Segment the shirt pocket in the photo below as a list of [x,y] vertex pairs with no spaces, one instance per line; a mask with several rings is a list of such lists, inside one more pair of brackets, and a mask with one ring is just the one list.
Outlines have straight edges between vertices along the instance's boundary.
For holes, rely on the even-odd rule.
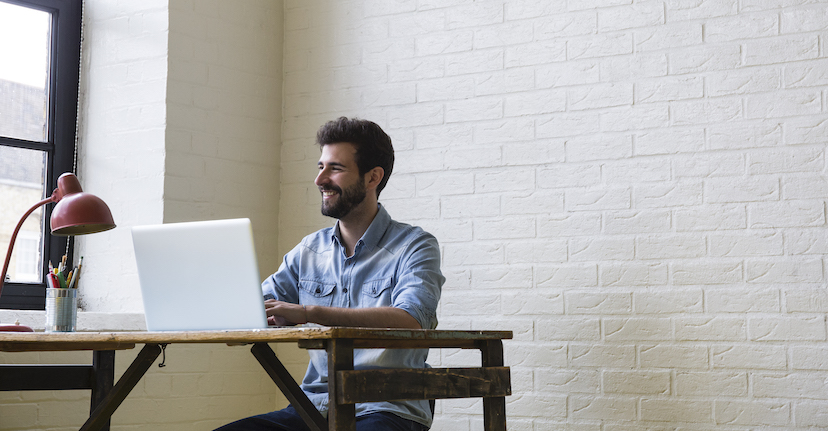
[[388,278],[378,279],[365,282],[362,288],[362,294],[367,306],[375,307],[382,306],[390,306],[392,302],[391,297],[392,278]]
[[316,305],[331,306],[333,301],[333,295],[336,285],[335,283],[328,283],[312,280],[300,280],[299,285],[300,303],[307,305]]

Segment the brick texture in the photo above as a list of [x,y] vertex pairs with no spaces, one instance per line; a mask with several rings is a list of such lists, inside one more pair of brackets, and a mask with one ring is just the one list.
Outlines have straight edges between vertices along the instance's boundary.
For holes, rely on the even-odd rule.
[[[441,328],[514,329],[517,339],[504,345],[516,381],[507,409],[510,429],[642,430],[647,429],[806,429],[824,425],[828,406],[826,346],[826,230],[828,115],[828,54],[825,50],[828,2],[605,0],[566,2],[491,0],[475,2],[401,1],[390,4],[356,0],[336,8],[326,2],[285,1],[286,41],[285,101],[313,100],[318,104],[285,103],[283,154],[304,154],[290,165],[309,174],[282,177],[282,188],[308,201],[282,199],[281,231],[330,225],[319,217],[315,192],[307,180],[317,156],[308,148],[320,123],[336,115],[360,116],[382,124],[398,145],[398,166],[381,201],[397,219],[427,227],[439,236],[448,280],[440,309]],[[472,402],[439,401],[436,430],[473,429],[480,424],[480,404]],[[462,365],[467,356],[440,356],[442,364]],[[295,238],[281,237],[282,253],[292,246]],[[346,58],[321,59],[317,52]]]

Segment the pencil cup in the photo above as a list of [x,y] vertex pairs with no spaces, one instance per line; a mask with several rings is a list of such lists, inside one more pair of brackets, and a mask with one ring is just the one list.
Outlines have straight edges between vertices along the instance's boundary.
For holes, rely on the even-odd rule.
[[77,289],[59,288],[46,288],[46,319],[45,332],[71,332],[75,331],[77,316]]

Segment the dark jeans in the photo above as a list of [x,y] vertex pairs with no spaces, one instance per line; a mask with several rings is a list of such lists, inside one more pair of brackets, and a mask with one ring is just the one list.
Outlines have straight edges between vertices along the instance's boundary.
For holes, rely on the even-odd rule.
[[[291,405],[284,409],[243,419],[224,426],[214,431],[310,431],[303,420]],[[429,428],[419,423],[401,418],[391,413],[383,412],[378,412],[356,418],[356,431],[425,431]]]

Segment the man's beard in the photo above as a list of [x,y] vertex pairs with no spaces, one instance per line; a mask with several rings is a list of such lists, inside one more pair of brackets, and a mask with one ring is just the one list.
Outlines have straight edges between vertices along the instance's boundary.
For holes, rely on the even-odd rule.
[[324,199],[321,205],[321,211],[323,215],[338,219],[341,219],[346,216],[358,205],[363,202],[367,194],[367,190],[363,182],[358,181],[357,183],[343,190],[335,186],[329,186],[321,187],[321,190],[334,190],[338,195],[336,199],[332,204],[328,205]]

